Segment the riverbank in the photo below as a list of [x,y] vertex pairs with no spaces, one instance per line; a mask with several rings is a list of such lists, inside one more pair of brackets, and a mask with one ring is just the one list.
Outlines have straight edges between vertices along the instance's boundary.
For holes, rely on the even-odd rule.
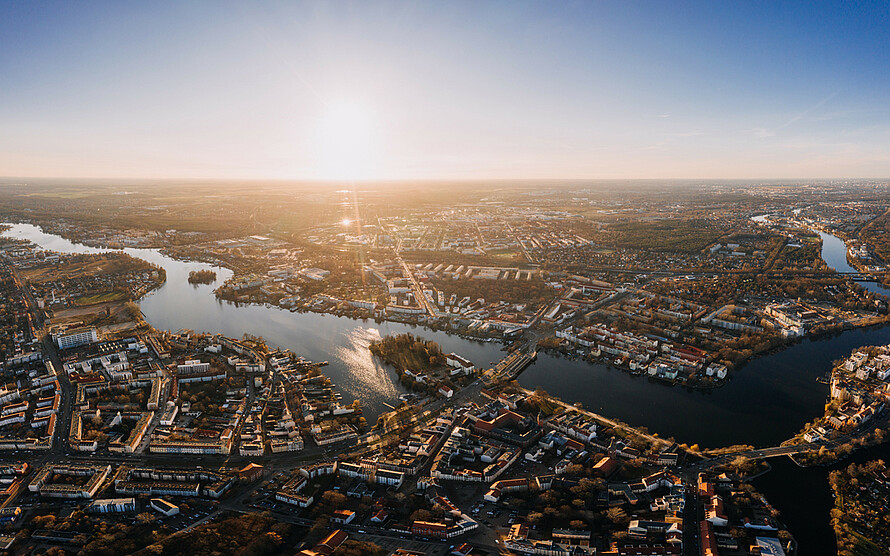
[[[890,329],[881,328],[868,331],[846,331],[834,337],[807,340],[751,361],[722,388],[699,391],[655,383],[606,366],[558,358],[544,353],[518,379],[521,385],[532,390],[539,387],[571,403],[580,402],[591,409],[638,426],[646,426],[665,437],[674,436],[680,441],[714,447],[735,444],[772,445],[787,439],[822,410],[828,387],[815,382],[816,375],[824,374],[830,362],[848,353],[854,344],[890,343]],[[406,392],[394,372],[370,354],[367,345],[383,336],[423,330],[423,338],[439,343],[444,352],[457,352],[482,369],[503,358],[501,343],[481,342],[411,324],[357,320],[310,312],[302,313],[269,306],[236,304],[220,301],[213,295],[213,289],[232,275],[228,269],[217,269],[217,281],[207,285],[191,285],[186,281],[190,271],[210,268],[205,263],[175,260],[154,250],[128,249],[128,253],[165,267],[168,281],[160,288],[147,295],[138,303],[147,321],[157,329],[217,332],[239,339],[245,332],[263,337],[268,344],[288,349],[313,360],[331,360],[325,374],[337,383],[346,398],[361,399],[369,422],[398,402],[398,397]],[[21,223],[12,227],[13,237],[29,240],[45,249],[66,252],[100,252],[96,249],[78,245]],[[770,406],[769,414],[761,410]]]

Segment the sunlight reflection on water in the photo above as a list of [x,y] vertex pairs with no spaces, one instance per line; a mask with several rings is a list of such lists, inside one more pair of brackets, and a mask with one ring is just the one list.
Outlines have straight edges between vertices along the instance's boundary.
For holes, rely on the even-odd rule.
[[362,395],[376,394],[390,398],[399,396],[400,390],[397,386],[397,375],[394,369],[389,368],[369,351],[368,347],[372,341],[380,339],[381,335],[376,328],[356,327],[346,334],[345,345],[338,345],[333,354],[348,368],[350,377],[353,382],[352,389],[355,394]]

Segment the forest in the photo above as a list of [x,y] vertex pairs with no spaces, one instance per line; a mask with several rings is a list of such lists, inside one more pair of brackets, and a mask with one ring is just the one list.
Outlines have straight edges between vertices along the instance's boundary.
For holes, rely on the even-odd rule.
[[646,222],[623,222],[612,224],[609,229],[612,233],[602,238],[613,246],[618,247],[682,253],[698,253],[718,240],[724,233],[711,222],[703,219],[691,219],[683,220],[672,219]]

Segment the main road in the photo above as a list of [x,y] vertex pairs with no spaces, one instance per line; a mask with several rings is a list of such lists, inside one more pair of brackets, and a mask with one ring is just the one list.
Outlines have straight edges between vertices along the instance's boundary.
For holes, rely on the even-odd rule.
[[55,344],[50,334],[45,330],[42,312],[34,299],[29,286],[19,275],[15,266],[8,264],[17,285],[22,292],[29,309],[37,338],[41,342],[44,359],[49,361],[58,380],[61,390],[61,403],[58,411],[52,446],[49,453],[55,455],[62,453],[67,446],[67,441],[71,418],[74,393],[74,389],[65,372]]
[[395,257],[402,268],[406,278],[410,281],[414,295],[418,303],[427,313],[430,317],[437,317],[438,315],[424,294],[423,289],[417,280],[413,272],[401,256],[400,252],[402,243],[400,238],[399,242],[395,250]]

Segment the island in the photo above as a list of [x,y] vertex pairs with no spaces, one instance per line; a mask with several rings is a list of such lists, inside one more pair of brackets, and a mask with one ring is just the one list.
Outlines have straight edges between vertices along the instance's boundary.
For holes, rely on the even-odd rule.
[[209,284],[213,283],[216,279],[216,272],[212,270],[206,269],[207,270],[190,271],[188,278],[189,283],[196,284]]

